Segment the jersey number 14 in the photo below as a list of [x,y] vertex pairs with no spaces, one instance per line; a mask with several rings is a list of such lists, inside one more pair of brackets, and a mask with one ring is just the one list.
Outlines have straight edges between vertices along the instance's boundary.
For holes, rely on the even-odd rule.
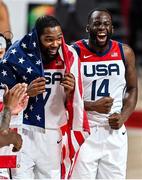
[[104,79],[98,88],[97,88],[96,84],[97,80],[94,80],[92,83],[92,89],[91,100],[95,100],[96,96],[102,96],[100,97],[109,96],[110,95],[109,90],[109,80],[108,79]]

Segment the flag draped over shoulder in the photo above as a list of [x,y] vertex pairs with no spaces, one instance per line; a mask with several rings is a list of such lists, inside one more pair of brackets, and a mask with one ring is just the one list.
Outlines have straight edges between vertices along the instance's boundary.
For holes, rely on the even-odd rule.
[[[62,161],[62,178],[69,178],[71,174],[77,155],[79,149],[81,145],[84,141],[89,132],[89,128],[87,118],[84,109],[83,96],[82,79],[80,69],[80,63],[79,58],[77,54],[73,48],[66,45],[63,38],[63,42],[60,49],[59,53],[65,64],[66,72],[70,72],[74,75],[75,79],[75,87],[74,92],[71,98],[67,100],[66,107],[68,114],[69,119],[67,125],[61,128],[63,137],[62,142],[63,146],[62,147],[62,154],[63,152]],[[0,63],[0,85],[7,84],[9,88],[13,87],[16,83],[20,83],[24,82],[30,85],[30,82],[38,77],[44,77],[44,73],[37,35],[34,28],[33,31],[25,36],[21,40],[14,43],[9,49]],[[45,117],[44,104],[45,104],[43,95],[39,93],[36,97],[30,98],[28,106],[24,112],[23,123],[23,127],[32,130],[44,131],[45,127]]]
[[[0,85],[7,84],[9,88],[13,87],[15,84],[24,82],[28,84],[33,80],[39,77],[44,77],[43,64],[42,66],[41,54],[39,48],[37,34],[35,29],[32,29],[34,30],[30,33],[24,36],[20,41],[16,41],[8,50],[3,58],[0,63]],[[44,99],[42,94],[40,94],[35,97],[31,97],[29,101],[28,106],[24,112],[23,123],[23,127],[30,130],[44,131],[45,127],[45,122],[44,103]]]
[[83,93],[83,86],[81,74],[80,61],[78,56],[76,52],[66,45],[63,38],[62,46],[62,50],[64,61],[66,65],[66,72],[70,72],[70,73],[74,74],[75,80],[75,89],[72,98],[68,99],[66,105],[67,110],[69,115],[68,124],[61,128],[62,134],[63,135],[62,142],[62,162],[61,166],[62,172],[62,179],[70,178],[71,175],[79,152],[80,147],[88,136],[90,132],[87,116],[84,110]]

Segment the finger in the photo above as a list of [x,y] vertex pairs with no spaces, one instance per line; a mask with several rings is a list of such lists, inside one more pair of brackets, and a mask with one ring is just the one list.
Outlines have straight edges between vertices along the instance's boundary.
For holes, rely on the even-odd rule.
[[45,82],[39,82],[34,84],[33,84],[28,88],[31,89],[31,88],[34,89],[36,88],[39,89],[43,88],[41,89],[45,88]]
[[104,106],[109,108],[110,107],[114,104],[112,103],[106,103]]
[[14,93],[12,90],[11,94],[12,92],[14,96],[18,98],[23,95],[25,94],[25,88],[21,85],[22,86],[18,86],[15,90]]
[[41,85],[43,86],[35,86],[28,88],[27,93],[27,94],[35,92],[39,93],[37,92],[41,91],[45,92],[45,85]]
[[62,83],[61,85],[66,89],[69,90],[73,90],[75,88],[73,86],[66,84]]
[[4,97],[9,91],[9,89],[7,85],[5,83],[4,85]]
[[33,83],[46,82],[46,79],[43,77],[39,77],[35,79],[31,82]]
[[39,93],[37,94],[41,94],[47,91],[45,90],[41,90],[37,92]]
[[29,84],[23,83],[21,84],[22,86],[25,90],[26,92],[28,85]]
[[10,89],[11,92],[14,92],[17,88],[21,87],[21,83],[19,83],[17,84]]
[[75,82],[75,79],[73,77],[65,76],[62,80],[62,81],[66,81]]
[[65,85],[70,86],[74,88],[74,83],[68,81],[64,81],[64,82],[59,83],[64,86],[67,86]]
[[74,75],[71,73],[65,73],[64,76],[67,77],[67,76],[71,78],[74,78]]
[[24,89],[21,87],[23,86],[19,87],[13,92],[11,92],[11,95],[10,99],[11,97],[11,102],[15,103],[13,102],[17,103],[12,105],[14,106],[15,104],[17,106],[18,103],[22,100],[25,95],[27,95],[27,93],[25,93],[25,89]]

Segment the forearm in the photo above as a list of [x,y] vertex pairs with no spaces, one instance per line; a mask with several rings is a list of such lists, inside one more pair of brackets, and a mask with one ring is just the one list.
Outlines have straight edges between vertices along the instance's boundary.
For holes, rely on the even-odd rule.
[[95,111],[96,110],[95,103],[96,102],[90,101],[84,101],[84,107],[86,111]]
[[136,105],[137,99],[137,88],[132,88],[132,89],[127,91],[126,95],[123,101],[123,107],[121,113],[122,119],[123,117],[124,122],[127,121],[127,120],[131,114],[134,110]]
[[9,136],[7,135],[2,135],[0,132],[0,148],[6,146],[10,145],[11,144],[9,138]]
[[3,113],[0,125],[0,130],[4,130],[9,129],[10,122],[11,118],[11,112],[9,108],[8,107],[4,107]]

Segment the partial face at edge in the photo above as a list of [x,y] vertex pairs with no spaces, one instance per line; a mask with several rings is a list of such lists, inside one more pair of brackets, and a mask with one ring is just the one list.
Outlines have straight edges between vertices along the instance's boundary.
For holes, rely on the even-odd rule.
[[89,24],[87,25],[87,29],[88,31],[90,36],[90,40],[93,45],[99,47],[104,47],[106,46],[108,42],[111,37],[113,30],[112,21],[111,17],[107,12],[103,11],[96,11],[92,14]]
[[52,58],[56,57],[58,53],[59,48],[60,48],[62,41],[62,31],[60,26],[56,26],[54,27],[50,27],[44,28],[44,30],[41,36],[40,37],[41,51],[44,55],[45,56]]
[[7,46],[5,38],[2,36],[0,36],[0,59],[2,59],[4,55],[6,50],[6,46]]

